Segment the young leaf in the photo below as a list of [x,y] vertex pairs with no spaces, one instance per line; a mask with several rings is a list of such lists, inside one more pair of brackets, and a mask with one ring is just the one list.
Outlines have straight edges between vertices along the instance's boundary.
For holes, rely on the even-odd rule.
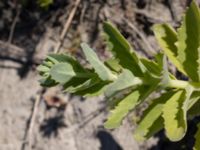
[[88,97],[97,96],[104,93],[105,90],[107,86],[108,82],[104,81],[100,81],[98,82],[92,86],[84,90],[79,91],[75,92],[75,94],[85,96],[83,97]]
[[53,0],[37,0],[37,2],[40,6],[40,7],[44,8],[48,8],[50,4],[51,5],[53,2]]
[[109,117],[105,124],[105,127],[110,129],[113,128],[119,127],[119,126],[121,123],[123,119],[128,113],[128,112],[134,108],[137,103],[139,96],[140,96],[139,91],[135,91],[133,92],[127,96],[122,100],[121,101],[116,108],[115,107],[113,111],[110,112],[112,113]]
[[82,84],[79,85],[73,88],[69,88],[68,91],[68,92],[75,93],[76,92],[85,90],[95,85],[100,82],[102,82],[100,79],[96,78],[93,78],[89,79]]
[[80,63],[71,56],[63,54],[49,54],[47,58],[48,59],[55,64],[63,62],[66,63],[70,63],[73,67],[74,69],[80,72],[87,72],[86,69],[83,68]]
[[151,60],[143,58],[140,59],[141,61],[147,69],[149,73],[150,73],[155,77],[160,77],[161,73],[161,69],[162,69],[157,63]]
[[47,77],[42,77],[39,81],[41,86],[47,87],[51,87],[57,85],[58,83],[54,80],[50,78],[52,77],[49,76]]
[[118,79],[114,81],[114,82],[107,86],[107,87],[105,91],[105,95],[106,97],[110,97],[117,93],[118,92],[125,89],[129,88],[133,86],[136,86],[142,83],[142,81],[138,78],[134,76],[132,72],[126,69],[124,69],[122,73],[119,75]]
[[118,73],[122,71],[122,67],[119,65],[119,61],[116,59],[111,58],[111,59],[106,60],[105,63],[106,66],[113,71]]
[[183,19],[182,25],[181,26],[178,30],[178,40],[177,44],[178,50],[178,59],[183,65],[184,69],[187,74],[191,79],[192,80],[197,82],[200,81],[200,25],[199,27],[200,21],[200,14],[199,9],[195,1],[192,1],[192,2]]
[[79,95],[85,96],[86,97],[91,96],[95,96],[100,94],[104,92],[103,89],[104,88],[105,88],[108,83],[109,85],[109,82],[103,81],[98,78],[99,77],[96,77],[89,79],[83,83],[78,85],[79,86],[73,87],[69,87],[67,90],[68,92],[73,93]]
[[193,150],[200,150],[200,123],[197,125],[198,129],[195,135],[195,141],[196,139],[195,144]]
[[174,93],[173,91],[162,94],[158,99],[153,100],[152,104],[145,110],[136,130],[134,133],[134,137],[138,140],[143,140],[149,138],[151,134],[152,135],[154,134],[162,128],[163,128],[163,119],[161,117],[163,106],[165,103]]
[[140,77],[143,76],[144,71],[144,67],[143,65],[138,58],[138,57],[134,52],[132,48],[126,39],[122,36],[118,30],[109,23],[107,22],[105,22],[103,26],[104,32],[105,32],[107,36],[107,40],[109,47],[113,53],[114,53],[116,58],[119,60],[119,64],[124,68],[131,70],[134,74],[135,75]]
[[106,80],[111,81],[115,79],[116,78],[114,74],[112,74],[112,72],[101,62],[96,54],[86,43],[82,43],[81,46],[86,57],[86,58],[94,68],[96,72],[102,80]]
[[179,90],[181,91],[176,92],[165,104],[163,108],[163,115],[162,115],[164,119],[164,125],[166,130],[166,134],[168,138],[172,141],[177,141],[181,139],[182,139],[185,134],[187,129],[186,116],[182,107],[183,107],[185,98],[186,98],[186,92],[183,90]]
[[50,73],[50,74],[52,78],[53,79],[58,82],[61,83],[65,83],[72,79],[72,78],[76,76],[76,74],[74,70],[72,65],[68,63],[59,63],[55,65],[51,68]]
[[37,71],[45,73],[43,72],[46,72],[50,71],[50,68],[44,65],[40,65],[37,67]]
[[159,43],[162,49],[172,63],[176,66],[178,70],[184,74],[186,74],[184,70],[182,65],[177,58],[177,48],[175,44],[177,41],[177,34],[172,27],[166,24],[156,24],[158,25],[154,25],[153,30],[157,40]]

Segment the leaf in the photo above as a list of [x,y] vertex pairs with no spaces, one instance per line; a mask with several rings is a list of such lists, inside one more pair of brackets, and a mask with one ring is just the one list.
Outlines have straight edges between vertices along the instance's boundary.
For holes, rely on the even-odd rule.
[[198,129],[195,135],[195,141],[196,139],[195,144],[195,146],[194,144],[193,150],[200,150],[200,123],[197,125]]
[[85,82],[82,84],[81,84],[78,86],[74,88],[67,90],[73,93],[75,92],[84,90],[91,87],[100,82],[100,80],[96,78],[93,78],[89,79]]
[[125,89],[129,88],[133,86],[138,86],[136,85],[141,84],[142,81],[138,78],[135,77],[132,73],[132,72],[126,69],[124,69],[122,73],[119,76],[117,80],[116,80],[112,83],[108,85],[105,91],[105,95],[106,97],[110,97],[117,93],[118,92]]
[[75,94],[80,95],[86,97],[99,96],[97,95],[103,94],[108,83],[109,82],[104,81],[100,81],[98,82],[92,86],[84,90],[79,91],[75,92]]
[[200,21],[200,14],[199,9],[195,1],[192,1],[192,2],[183,19],[182,25],[181,26],[178,30],[178,40],[177,44],[178,50],[178,59],[183,65],[185,71],[191,80],[196,81],[196,82],[200,81],[200,35],[200,25],[199,27]]
[[43,65],[39,65],[37,68],[37,71],[42,72],[46,72],[50,71],[50,67],[49,69],[48,67]]
[[187,129],[186,114],[184,106],[184,102],[186,99],[186,92],[183,90],[179,90],[181,91],[177,91],[166,103],[163,108],[163,113],[162,117],[164,118],[164,124],[166,132],[167,137],[172,141],[177,141],[183,138],[185,134]]
[[86,69],[83,68],[80,63],[71,56],[64,54],[50,54],[47,56],[47,60],[48,59],[55,64],[63,62],[65,63],[69,63],[73,66],[74,70],[76,70],[80,72],[87,72]]
[[107,37],[107,41],[110,49],[115,55],[115,58],[119,60],[119,64],[124,68],[131,70],[134,74],[135,75],[140,77],[143,76],[144,70],[145,72],[144,67],[143,65],[138,58],[138,57],[134,52],[132,48],[126,39],[122,36],[118,30],[109,23],[107,22],[105,22],[103,26],[104,31]]
[[157,77],[158,75],[159,77],[161,73],[161,69],[157,63],[151,60],[143,58],[140,59],[141,61],[147,69],[148,71],[148,72]]
[[153,26],[153,30],[156,38],[159,43],[159,44],[164,52],[172,63],[176,66],[178,70],[184,74],[186,74],[184,70],[182,65],[177,58],[177,48],[175,44],[177,41],[177,34],[172,27],[167,24],[158,24]]
[[152,135],[156,133],[158,131],[163,128],[163,119],[161,117],[163,106],[165,103],[174,93],[173,91],[162,94],[159,98],[158,98],[154,100],[153,101],[144,112],[139,123],[137,128],[136,129],[134,133],[134,137],[138,140],[144,140],[148,138]]
[[190,119],[191,117],[191,119],[195,117],[200,115],[200,110],[199,112],[200,104],[200,92],[198,91],[194,91],[192,94],[188,103],[188,115]]
[[64,92],[70,92],[71,90],[76,88],[85,83],[88,79],[89,78],[81,78],[73,77],[73,78],[64,84],[63,87]]
[[111,58],[112,59],[107,59],[109,60],[105,61],[105,65],[110,69],[115,72],[119,73],[122,69],[123,68],[119,65],[119,61],[117,59]]
[[161,57],[163,57],[162,60],[162,67],[163,69],[161,73],[162,74],[160,84],[159,82],[159,86],[163,87],[167,87],[168,84],[170,80],[170,75],[169,77],[170,74],[168,70],[168,66],[165,54],[164,56]]
[[134,108],[137,103],[139,96],[140,96],[139,91],[135,91],[133,92],[127,96],[122,100],[121,101],[115,109],[111,111],[111,115],[108,118],[108,119],[105,124],[105,127],[111,129],[111,128],[115,128],[119,127],[123,119],[128,113],[128,112]]
[[50,5],[53,3],[53,0],[37,0],[37,3],[41,6],[39,7],[48,8],[49,6]]
[[56,81],[60,83],[65,83],[67,82],[71,79],[76,76],[76,74],[71,64],[67,63],[59,63],[55,65],[51,68],[50,73],[50,74],[53,80],[54,79]]
[[103,93],[103,89],[108,83],[109,85],[109,82],[103,81],[98,78],[99,77],[96,77],[89,79],[75,87],[70,87],[66,90],[69,92],[74,93],[78,95],[87,96],[93,96],[97,95],[101,93]]
[[82,43],[81,46],[86,57],[86,58],[94,68],[96,73],[97,73],[102,80],[107,80],[111,81],[115,79],[116,78],[114,74],[112,74],[112,72],[101,62],[96,54],[86,43]]
[[39,81],[41,86],[47,87],[51,87],[57,85],[58,83],[54,80],[50,78],[52,77],[49,76],[47,77],[42,77]]

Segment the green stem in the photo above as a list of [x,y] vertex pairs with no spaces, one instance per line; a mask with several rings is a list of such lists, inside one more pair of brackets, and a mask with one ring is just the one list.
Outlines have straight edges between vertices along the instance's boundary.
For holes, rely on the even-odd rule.
[[183,89],[187,87],[189,83],[188,82],[188,81],[179,80],[175,80],[171,79],[168,84],[168,87],[173,88],[178,88]]
[[200,88],[200,82],[195,82],[180,80],[175,80],[171,79],[169,82],[168,87],[173,88],[178,88],[182,89],[186,88],[189,84],[196,88]]

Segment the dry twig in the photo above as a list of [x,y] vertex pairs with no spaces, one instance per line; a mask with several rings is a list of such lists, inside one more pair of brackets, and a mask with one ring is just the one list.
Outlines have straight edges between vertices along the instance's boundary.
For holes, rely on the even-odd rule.
[[32,138],[33,126],[34,128],[35,121],[37,114],[39,105],[41,98],[42,93],[41,95],[41,93],[37,95],[35,100],[32,114],[30,121],[28,132],[28,146],[29,150],[33,149],[32,148],[32,140],[33,142]]
[[21,5],[17,6],[19,5],[16,5],[16,15],[12,23],[9,35],[8,39],[7,44],[11,44],[12,42],[13,37],[16,25],[17,22],[21,11]]
[[76,0],[73,8],[66,22],[59,38],[59,40],[56,45],[54,51],[56,53],[58,53],[60,49],[60,47],[61,47],[65,36],[70,26],[72,21],[77,9],[79,4],[80,4],[81,0]]

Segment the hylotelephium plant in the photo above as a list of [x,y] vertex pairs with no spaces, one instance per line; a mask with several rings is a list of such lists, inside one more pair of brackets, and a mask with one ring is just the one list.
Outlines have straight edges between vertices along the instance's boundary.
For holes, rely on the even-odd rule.
[[[81,45],[87,61],[91,64],[91,68],[85,68],[74,58],[66,54],[50,54],[38,68],[40,74],[42,78],[40,82],[42,86],[49,87],[57,85],[62,85],[64,90],[68,92],[83,96],[96,96],[102,94],[107,98],[113,109],[105,124],[106,128],[117,128],[130,111],[142,104],[151,94],[156,92],[160,93],[158,97],[150,101],[150,104],[144,112],[134,133],[134,137],[139,140],[147,139],[159,131],[164,128],[166,132],[166,136],[172,141],[179,141],[184,137],[187,131],[187,120],[191,119],[200,114],[200,11],[196,3],[193,1],[185,14],[180,28],[176,31],[169,24],[160,24],[154,25],[153,30],[163,52],[156,55],[154,61],[138,56],[130,45],[117,29],[107,22],[104,23],[103,28],[105,33],[108,48],[113,53],[113,57],[103,62],[98,57],[94,51],[87,44],[83,43]],[[168,71],[168,67],[167,58],[177,69],[177,70],[187,77],[187,81],[177,79],[173,74]],[[193,149],[199,150],[200,148],[200,134],[200,124],[195,136],[197,140]]]

